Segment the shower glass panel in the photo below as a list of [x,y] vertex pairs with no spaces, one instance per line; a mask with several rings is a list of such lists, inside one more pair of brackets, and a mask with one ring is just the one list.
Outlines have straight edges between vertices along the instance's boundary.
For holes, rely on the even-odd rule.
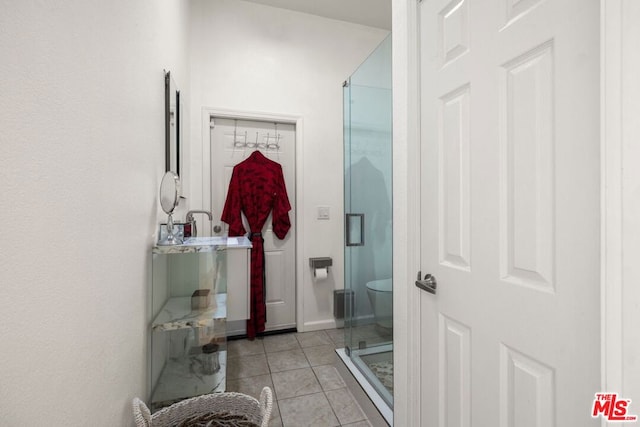
[[391,409],[393,401],[392,230],[392,117],[391,64],[391,36],[388,36],[345,82],[344,91],[345,244],[345,350],[352,362]]

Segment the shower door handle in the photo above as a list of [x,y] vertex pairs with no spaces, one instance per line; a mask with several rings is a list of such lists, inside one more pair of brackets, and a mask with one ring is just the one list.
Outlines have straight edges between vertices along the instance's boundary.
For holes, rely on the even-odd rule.
[[417,275],[417,279],[415,282],[415,286],[427,292],[435,295],[437,292],[437,282],[435,277],[430,274],[426,274],[422,280],[421,277],[421,271],[419,271]]
[[345,214],[345,234],[346,246],[364,246],[365,242],[365,214]]

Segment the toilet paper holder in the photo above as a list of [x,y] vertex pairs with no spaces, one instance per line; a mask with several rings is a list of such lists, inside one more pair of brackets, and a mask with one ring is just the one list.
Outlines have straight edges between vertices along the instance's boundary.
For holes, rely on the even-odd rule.
[[332,258],[330,257],[319,257],[315,258],[310,258],[309,261],[310,267],[313,269],[314,273],[314,277],[316,269],[320,269],[327,268],[331,266],[332,266]]

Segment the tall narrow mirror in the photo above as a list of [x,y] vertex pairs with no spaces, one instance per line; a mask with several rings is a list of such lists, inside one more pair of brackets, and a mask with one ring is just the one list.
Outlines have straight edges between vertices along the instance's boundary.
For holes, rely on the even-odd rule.
[[171,74],[168,70],[165,74],[165,167],[165,171],[170,171],[174,172],[179,176],[181,172],[180,125],[180,92]]

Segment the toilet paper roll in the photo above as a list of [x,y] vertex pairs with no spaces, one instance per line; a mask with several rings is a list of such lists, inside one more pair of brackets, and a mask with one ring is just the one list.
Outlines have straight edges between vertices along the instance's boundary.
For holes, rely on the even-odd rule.
[[326,268],[316,268],[315,271],[315,279],[318,280],[323,280],[327,278],[328,276],[328,269]]

